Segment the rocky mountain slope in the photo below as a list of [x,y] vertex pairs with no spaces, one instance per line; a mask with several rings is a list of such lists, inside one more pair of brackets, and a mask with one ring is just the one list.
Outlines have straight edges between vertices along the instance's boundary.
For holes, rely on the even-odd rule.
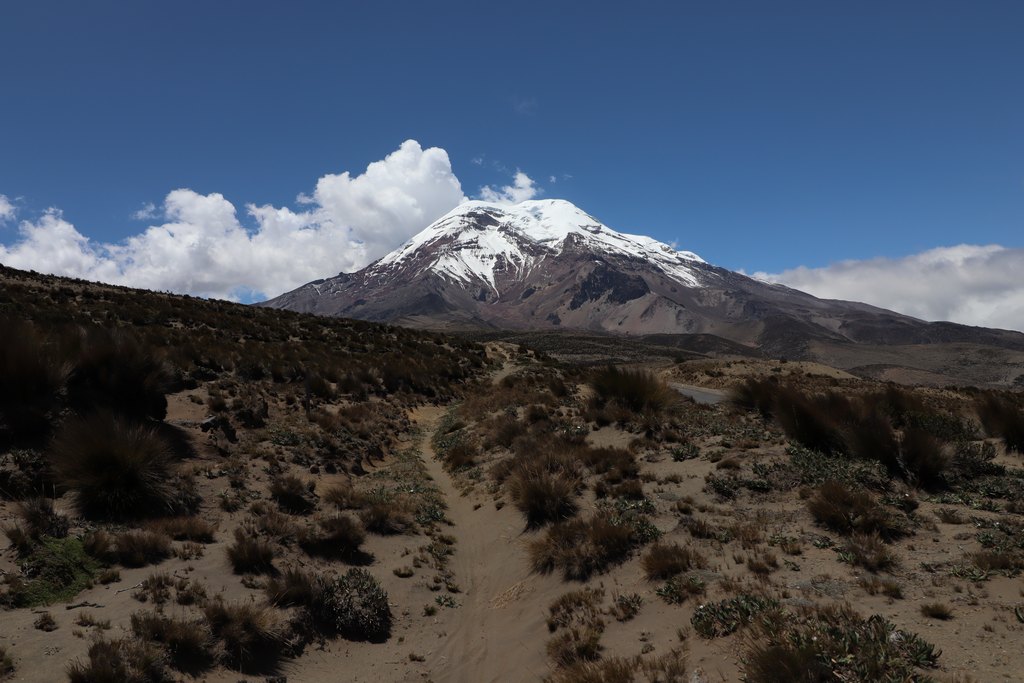
[[[714,335],[778,358],[809,358],[836,354],[836,348],[964,344],[971,347],[958,353],[986,356],[973,346],[993,347],[1017,354],[1024,351],[1024,334],[924,321],[861,303],[825,300],[780,285],[765,283],[711,264],[693,253],[676,249],[647,237],[618,233],[567,201],[539,199],[508,207],[475,201],[461,205],[391,253],[362,270],[313,282],[266,302],[266,306],[330,315],[439,328],[493,328],[509,330],[569,329],[632,335]],[[848,361],[876,366],[874,354]],[[996,379],[996,383],[1014,380],[1016,373]]]

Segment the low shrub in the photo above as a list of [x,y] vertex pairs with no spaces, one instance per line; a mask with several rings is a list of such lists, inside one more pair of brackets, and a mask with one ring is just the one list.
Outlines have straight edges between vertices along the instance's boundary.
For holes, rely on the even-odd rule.
[[387,535],[404,534],[413,532],[416,527],[415,521],[411,512],[400,500],[373,501],[359,511],[359,518],[367,531],[378,534]]
[[90,587],[100,566],[98,561],[86,553],[82,540],[71,537],[60,539],[42,537],[21,563],[21,576],[8,576],[8,589],[2,600],[14,607],[36,607],[69,600],[82,591]]
[[788,612],[776,609],[762,616],[747,639],[741,660],[745,680],[754,683],[774,683],[778,681],[856,681],[866,683],[876,681],[917,681],[932,680],[920,670],[936,668],[939,654],[932,645],[915,634],[899,630],[882,616],[876,614],[865,620],[847,605],[831,605]]
[[392,617],[387,594],[373,576],[364,569],[353,568],[343,575],[335,578],[317,577],[319,598],[312,611],[320,624],[348,639],[382,642],[390,636]]

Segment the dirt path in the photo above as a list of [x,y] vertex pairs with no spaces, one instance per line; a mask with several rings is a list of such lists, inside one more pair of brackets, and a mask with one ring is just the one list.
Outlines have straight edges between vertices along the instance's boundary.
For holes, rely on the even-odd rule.
[[547,637],[544,612],[546,605],[564,590],[557,579],[532,574],[527,562],[522,518],[512,507],[497,510],[491,497],[477,493],[463,496],[434,453],[429,438],[446,409],[430,407],[416,412],[413,416],[424,431],[423,456],[430,475],[448,500],[448,517],[455,522],[449,533],[457,538],[456,551],[451,561],[451,567],[462,590],[459,606],[450,622],[451,627],[427,661],[434,681],[537,681],[548,671],[543,645]]

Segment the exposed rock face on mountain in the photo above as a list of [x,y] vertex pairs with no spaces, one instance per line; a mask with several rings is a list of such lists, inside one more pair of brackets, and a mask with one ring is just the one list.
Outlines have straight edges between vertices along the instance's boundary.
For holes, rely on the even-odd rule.
[[269,301],[263,305],[308,312],[431,327],[489,327],[507,329],[577,329],[635,335],[660,334],[711,334],[758,349],[771,356],[798,358],[814,356],[830,345],[909,345],[959,342],[1024,351],[1024,334],[941,323],[929,323],[864,304],[821,299],[783,286],[765,283],[710,264],[691,252],[681,251],[647,237],[618,233],[567,201],[542,199],[507,207],[476,201],[461,205],[391,253],[358,272],[316,281]]

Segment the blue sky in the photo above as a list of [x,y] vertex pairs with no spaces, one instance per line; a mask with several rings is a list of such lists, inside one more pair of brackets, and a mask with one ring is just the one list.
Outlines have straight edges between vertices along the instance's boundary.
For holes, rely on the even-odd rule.
[[[91,241],[115,244],[162,222],[168,193],[179,188],[224,195],[249,230],[256,224],[243,208],[249,203],[302,210],[295,197],[310,193],[324,174],[360,173],[410,139],[445,150],[465,195],[508,184],[518,168],[534,180],[539,196],[567,198],[616,229],[649,234],[728,268],[777,274],[801,267],[820,270],[842,260],[903,259],[935,248],[966,244],[1021,248],[1024,231],[1024,4],[1017,2],[728,2],[537,3],[137,2],[7,0],[0,11],[0,192],[14,209],[0,231],[0,244],[16,245],[22,220],[38,224],[50,206]],[[148,202],[155,206],[150,220],[130,217]]]

